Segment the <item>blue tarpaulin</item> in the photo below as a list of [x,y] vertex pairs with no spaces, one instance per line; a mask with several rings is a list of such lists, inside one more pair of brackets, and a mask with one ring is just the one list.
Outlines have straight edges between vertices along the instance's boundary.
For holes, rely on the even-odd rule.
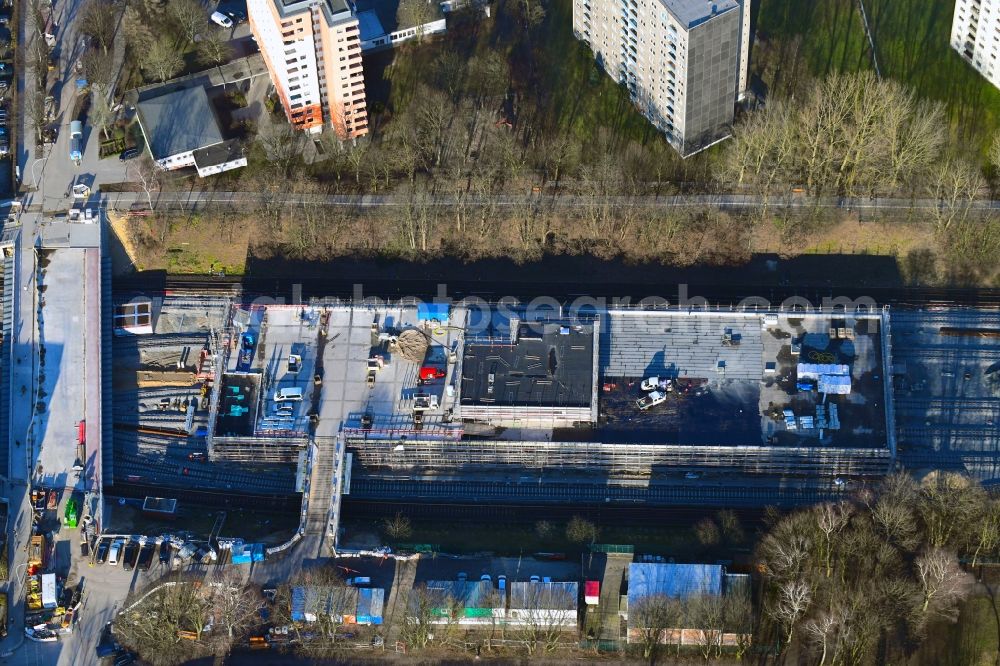
[[641,597],[660,594],[676,598],[685,598],[703,595],[720,595],[722,591],[723,569],[721,565],[661,563],[632,563],[629,568],[628,598],[630,606]]
[[417,317],[418,321],[431,321],[446,322],[449,320],[450,308],[450,304],[440,303],[419,303],[417,307]]

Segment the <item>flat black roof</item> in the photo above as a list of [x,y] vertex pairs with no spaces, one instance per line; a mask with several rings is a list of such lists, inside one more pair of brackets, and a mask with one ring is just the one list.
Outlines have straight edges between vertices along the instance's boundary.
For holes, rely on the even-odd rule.
[[215,435],[223,437],[228,436],[253,436],[260,383],[260,373],[225,373],[223,377],[223,384],[221,389]]
[[582,407],[590,405],[594,388],[593,326],[589,324],[549,322],[520,322],[518,329],[517,342],[512,344],[504,339],[482,340],[466,339],[462,370],[461,405]]

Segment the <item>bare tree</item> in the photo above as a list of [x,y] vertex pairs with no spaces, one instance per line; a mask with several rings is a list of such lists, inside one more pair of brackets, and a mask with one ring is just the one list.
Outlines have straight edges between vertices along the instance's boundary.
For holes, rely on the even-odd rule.
[[974,569],[978,563],[980,554],[993,555],[1000,544],[1000,504],[997,500],[988,498],[986,507],[979,518],[975,523],[972,530],[971,544],[973,551],[971,565]]
[[921,611],[926,615],[938,614],[951,617],[955,611],[956,604],[968,595],[972,586],[971,576],[962,570],[954,553],[938,548],[930,548],[916,558],[915,565],[916,573],[922,596]]
[[694,525],[694,531],[699,543],[704,546],[710,546],[718,544],[720,540],[720,532],[717,523],[710,517],[706,517]]
[[43,90],[47,75],[47,68],[51,50],[43,39],[35,39],[27,50],[26,65],[32,72],[34,76],[34,82],[39,90]]
[[917,506],[924,525],[927,542],[930,546],[940,548],[956,544],[958,536],[974,532],[974,525],[979,523],[986,507],[987,499],[986,493],[979,484],[962,475],[948,472],[935,472],[925,477],[921,485],[920,501]]
[[211,30],[201,38],[197,45],[198,61],[205,65],[219,67],[232,59],[233,54],[233,50],[229,42],[221,32],[220,30]]
[[833,561],[833,545],[834,537],[846,527],[850,518],[850,507],[845,503],[823,503],[816,508],[816,520],[819,531],[822,536],[823,558],[826,578],[830,577],[832,573]]
[[727,607],[725,598],[719,595],[701,595],[689,598],[686,602],[688,621],[688,625],[701,631],[698,644],[703,658],[707,660],[713,657],[721,655],[722,639],[725,628]]
[[778,587],[776,597],[767,608],[768,613],[785,628],[785,644],[791,643],[796,625],[809,609],[812,599],[812,587],[803,580],[789,580]]
[[105,95],[105,91],[99,86],[94,86],[91,96],[89,119],[92,126],[100,128],[105,140],[109,139],[108,129],[115,121],[115,113],[108,104],[108,99]]
[[662,645],[672,641],[670,630],[680,628],[684,621],[684,610],[681,602],[664,594],[651,594],[640,598],[629,607],[629,632],[641,645],[644,658],[654,662]]
[[88,0],[82,11],[80,27],[83,32],[93,37],[104,54],[108,54],[109,50],[112,45],[118,22],[118,12],[115,4],[106,0]]
[[277,168],[280,175],[287,178],[291,173],[294,165],[300,160],[304,139],[303,134],[286,123],[266,123],[261,128],[257,140],[267,157]]
[[[151,193],[160,189],[160,179],[162,171],[153,161],[151,157],[147,154],[142,156],[137,160],[132,161],[135,166],[134,173],[147,199],[147,204],[150,210],[154,210],[151,198]],[[166,228],[160,239],[161,244],[165,239]]]
[[208,28],[208,13],[202,4],[197,0],[171,0],[168,6],[168,12],[181,33],[188,42],[194,42],[197,35],[202,31]]
[[226,631],[229,645],[251,627],[259,616],[262,600],[257,590],[247,585],[239,575],[234,572],[230,572],[222,577],[222,579],[210,585],[209,599],[215,619],[216,625],[221,625]]
[[424,583],[412,589],[408,597],[408,606],[400,633],[401,638],[409,645],[418,649],[426,648],[439,632],[435,627],[440,627],[445,620],[442,615],[450,615],[455,608],[456,602],[449,592],[436,588],[428,588]]
[[143,659],[157,666],[180,663],[212,653],[209,643],[202,640],[202,634],[207,622],[211,607],[201,589],[187,582],[171,582],[142,600],[139,604],[120,613],[115,622],[115,633],[119,642],[138,653]]
[[413,533],[412,525],[409,519],[400,512],[397,512],[393,517],[383,519],[383,526],[387,535],[394,540],[400,540],[409,538]]
[[1000,174],[1000,130],[997,130],[994,134],[989,148],[988,157],[989,163],[998,174]]
[[107,90],[109,89],[115,77],[114,68],[114,61],[113,54],[98,50],[91,50],[84,54],[82,61],[83,70],[88,82],[93,86],[100,86]]
[[552,652],[563,644],[568,633],[571,637],[577,625],[576,612],[576,598],[568,592],[564,586],[548,584],[530,583],[514,583],[520,587],[512,588],[511,601],[511,618],[517,625],[516,635],[523,644],[529,655],[536,655],[539,651],[547,653]]
[[567,524],[566,529],[566,535],[567,539],[574,543],[592,543],[596,541],[598,533],[597,527],[594,523],[579,516],[573,516]]
[[165,37],[159,37],[152,42],[141,56],[142,69],[149,71],[159,82],[164,82],[178,73],[184,67],[184,62],[181,56]]
[[956,226],[967,219],[975,198],[984,186],[984,182],[977,168],[966,161],[956,159],[942,161],[933,175],[927,192],[939,201],[934,211],[935,230],[943,239]]
[[23,112],[36,144],[40,142],[42,138],[42,132],[46,123],[45,106],[43,92],[36,88],[27,90],[23,103]]

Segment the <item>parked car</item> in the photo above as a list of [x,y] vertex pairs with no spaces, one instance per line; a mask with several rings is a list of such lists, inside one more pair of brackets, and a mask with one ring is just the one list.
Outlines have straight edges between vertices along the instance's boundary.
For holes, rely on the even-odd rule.
[[210,17],[212,22],[220,26],[228,29],[233,27],[233,21],[227,16],[221,12],[215,11]]
[[135,566],[140,547],[138,542],[134,540],[130,540],[126,546],[125,545],[123,560],[123,568],[127,571],[131,571]]
[[116,539],[111,545],[108,558],[108,564],[114,566],[118,565],[122,550],[124,546],[124,539]]
[[233,9],[235,10],[228,10],[223,13],[229,18],[230,18],[233,24],[238,25],[243,23],[247,21],[247,17],[243,11]]
[[505,575],[498,575],[497,579],[497,583],[499,591],[503,592],[506,590],[507,576]]
[[130,148],[121,152],[119,157],[120,161],[126,161],[132,159],[136,157],[140,154],[140,150],[137,148]]
[[148,571],[151,566],[156,548],[155,543],[148,542],[141,547],[137,563],[137,567],[142,571]]
[[492,583],[492,578],[490,574],[483,574],[480,579],[483,583],[484,582]]
[[102,538],[99,542],[97,549],[96,558],[97,563],[102,564],[106,561],[110,544],[110,539],[106,538]]

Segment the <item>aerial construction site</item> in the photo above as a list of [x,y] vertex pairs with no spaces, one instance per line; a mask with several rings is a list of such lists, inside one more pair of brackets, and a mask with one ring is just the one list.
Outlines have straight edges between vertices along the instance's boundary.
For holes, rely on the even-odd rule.
[[229,502],[266,497],[290,507],[301,501],[335,535],[340,500],[524,504],[659,505],[684,504],[755,505],[814,501],[886,474],[896,456],[888,311],[792,311],[748,308],[552,310],[408,301],[375,305],[317,301],[302,305],[245,305],[232,298],[175,297],[117,301],[114,352],[114,454],[104,465],[119,494],[224,497]]

